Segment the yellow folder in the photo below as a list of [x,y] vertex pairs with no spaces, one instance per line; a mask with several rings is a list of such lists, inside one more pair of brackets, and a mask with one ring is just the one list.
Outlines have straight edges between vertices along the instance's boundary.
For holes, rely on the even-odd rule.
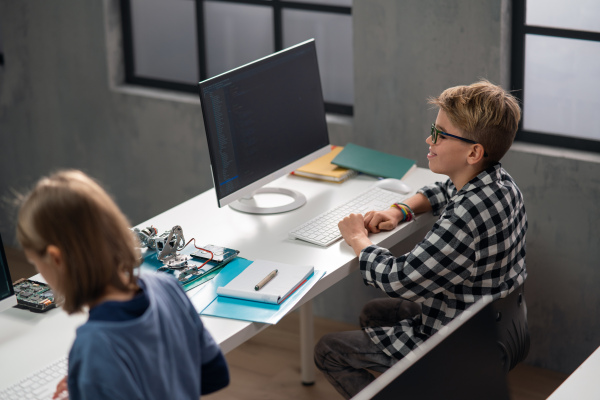
[[336,182],[340,183],[357,174],[356,171],[338,166],[331,163],[332,160],[343,150],[344,146],[332,146],[332,151],[305,165],[292,172],[293,175],[301,176],[316,179]]

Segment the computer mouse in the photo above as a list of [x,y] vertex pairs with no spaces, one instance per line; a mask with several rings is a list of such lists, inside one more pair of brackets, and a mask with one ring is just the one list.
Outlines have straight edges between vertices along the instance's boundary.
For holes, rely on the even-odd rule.
[[391,178],[388,178],[377,181],[374,186],[384,189],[403,194],[407,194],[411,192],[412,189],[406,184],[399,179]]

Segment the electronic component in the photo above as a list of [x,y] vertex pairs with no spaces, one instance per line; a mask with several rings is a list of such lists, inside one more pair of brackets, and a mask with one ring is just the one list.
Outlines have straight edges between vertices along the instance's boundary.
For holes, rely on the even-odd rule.
[[56,302],[54,294],[51,288],[47,284],[27,279],[21,279],[13,283],[15,293],[17,297],[17,307],[28,309],[33,312],[44,312],[56,307]]
[[188,265],[186,261],[190,259],[190,255],[177,254],[177,252],[183,249],[186,245],[181,226],[175,225],[171,230],[166,238],[162,237],[162,236],[156,239],[157,258],[170,268],[182,268]]
[[202,247],[203,248],[191,254],[192,257],[204,259],[211,259],[211,252],[213,256],[211,261],[217,261],[219,262],[224,261],[228,261],[237,255],[240,251],[218,246],[209,244]]
[[[201,248],[194,244],[196,251],[190,255],[191,250],[184,250],[192,241],[196,243],[194,238],[185,243],[182,226],[177,225],[160,235],[157,234],[158,230],[154,226],[150,226],[143,229],[133,228],[132,230],[137,236],[141,245],[157,252],[155,257],[149,258],[147,254],[145,262],[150,265],[154,264],[157,271],[171,274],[188,290],[207,280],[239,254],[239,250],[209,244]],[[156,266],[156,260],[160,263]]]
[[[181,227],[177,226],[173,227],[170,231],[166,231],[159,235],[157,229],[152,225],[141,230],[138,228],[133,228],[132,230],[137,236],[139,240],[142,247],[146,247],[151,250],[157,250],[158,245],[162,250],[166,241],[172,242],[174,240],[178,238],[173,236],[171,240],[168,239],[170,234],[177,228],[181,231]],[[183,238],[182,230],[181,232],[181,237]]]
[[142,247],[147,247],[155,250],[155,239],[157,236],[157,230],[154,226],[150,226],[141,230],[137,228],[134,228],[133,231],[137,236],[139,240]]
[[[186,260],[182,266],[178,268],[171,267],[167,262],[162,267],[158,268],[158,271],[170,273],[175,276],[180,283],[186,288],[190,288],[195,286],[202,282],[201,277],[218,270],[223,267],[232,260],[239,254],[239,250],[232,249],[213,245],[207,245],[192,254],[192,260]],[[210,261],[210,253],[205,250],[213,251],[218,255]]]
[[157,259],[165,264],[166,268],[175,269],[185,268],[191,256],[176,253],[181,250],[186,246],[182,228],[181,226],[177,225],[170,230],[158,236],[158,231],[154,226],[150,226],[143,229],[133,228],[132,230],[137,236],[142,246],[156,251]]

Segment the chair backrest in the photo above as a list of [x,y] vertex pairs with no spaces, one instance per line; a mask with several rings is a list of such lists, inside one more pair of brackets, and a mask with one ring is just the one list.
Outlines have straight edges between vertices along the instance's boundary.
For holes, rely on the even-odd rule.
[[527,311],[524,292],[524,284],[515,290],[505,298],[496,300],[492,304],[496,319],[498,335],[498,344],[500,348],[502,368],[507,372],[514,368],[517,364],[525,359],[528,354],[530,346],[530,339],[527,321]]
[[402,398],[425,400],[478,400],[484,398],[488,400],[509,400],[509,395],[505,372],[500,365],[497,344],[498,338],[495,319],[495,312],[489,300],[481,299],[427,340],[415,350],[390,368],[355,396],[355,400],[375,399],[382,400]]

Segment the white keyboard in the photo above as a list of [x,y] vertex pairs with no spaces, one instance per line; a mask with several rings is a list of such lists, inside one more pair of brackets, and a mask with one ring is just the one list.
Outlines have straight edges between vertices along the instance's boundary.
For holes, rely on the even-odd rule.
[[309,221],[295,228],[289,232],[289,237],[302,240],[325,247],[330,245],[341,238],[341,234],[338,227],[339,221],[351,213],[358,213],[363,214],[369,211],[380,211],[388,208],[395,203],[401,202],[409,196],[377,187],[372,187],[349,201],[335,208],[317,216]]
[[41,399],[46,400],[51,399],[56,390],[57,385],[62,378],[67,375],[68,362],[66,357],[65,357],[41,369],[19,382],[3,390],[0,390],[0,399],[5,400],[19,399],[20,400],[26,399],[30,400]]

